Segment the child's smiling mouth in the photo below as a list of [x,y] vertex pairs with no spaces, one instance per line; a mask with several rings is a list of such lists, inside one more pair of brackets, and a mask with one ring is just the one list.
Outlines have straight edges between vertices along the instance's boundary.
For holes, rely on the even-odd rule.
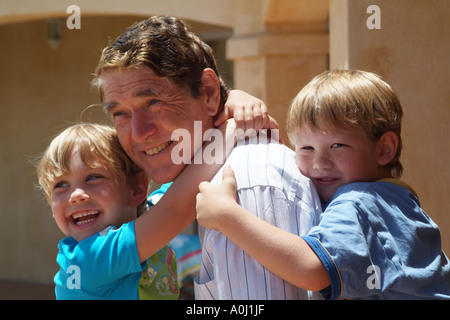
[[78,226],[80,226],[94,221],[98,216],[100,212],[101,211],[96,210],[93,210],[89,211],[79,212],[72,215],[72,219],[74,223]]
[[312,179],[317,183],[321,185],[328,186],[334,185],[334,184],[340,180],[339,178],[331,177],[317,177]]

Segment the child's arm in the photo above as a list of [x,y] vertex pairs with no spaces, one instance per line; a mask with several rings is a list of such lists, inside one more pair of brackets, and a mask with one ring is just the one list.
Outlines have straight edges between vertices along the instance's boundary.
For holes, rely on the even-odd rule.
[[278,228],[258,218],[240,206],[236,201],[236,182],[233,171],[229,168],[224,168],[222,184],[212,185],[207,182],[202,182],[199,186],[200,192],[197,196],[197,220],[202,226],[220,231],[255,259],[271,271],[294,285],[309,290],[318,291],[330,285],[329,277],[321,262],[314,252],[302,238]]
[[[190,224],[195,218],[195,209],[196,195],[198,191],[199,182],[211,180],[222,165],[224,161],[217,164],[189,164],[175,180],[163,197],[158,201],[156,205],[136,219],[135,224],[135,228],[136,242],[140,261],[143,262],[159,250]],[[233,119],[224,124],[219,129],[224,137],[224,145],[223,160],[225,160],[235,145],[235,130],[236,126]],[[202,152],[201,148],[198,152]]]

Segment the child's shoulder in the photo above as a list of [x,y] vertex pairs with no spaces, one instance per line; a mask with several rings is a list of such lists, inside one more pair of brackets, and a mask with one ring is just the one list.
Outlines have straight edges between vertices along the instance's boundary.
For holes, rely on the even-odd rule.
[[383,221],[382,224],[389,225],[395,225],[402,221],[407,225],[414,221],[420,221],[426,224],[430,224],[430,219],[422,209],[416,196],[406,184],[395,181],[376,181],[374,182],[360,182],[348,184],[338,189],[327,205],[325,211],[329,213],[336,212],[357,218],[360,224],[362,220],[371,221]]
[[405,182],[401,180],[392,178],[387,178],[376,181],[375,184],[378,186],[386,188],[396,188],[394,189],[401,188],[406,189],[407,191],[411,193],[417,198],[418,198],[418,196],[414,189],[409,185]]
[[418,202],[418,197],[416,192],[406,183],[397,179],[387,179],[383,179],[372,182],[356,182],[350,183],[339,188],[331,200],[338,199],[350,199],[354,200],[359,199],[365,200],[378,198],[385,199],[389,198],[392,199],[400,199],[402,198]]
[[109,244],[114,244],[118,241],[114,239],[119,237],[123,243],[126,238],[126,241],[134,241],[134,220],[124,224],[119,228],[114,227],[116,226],[111,225],[98,232],[79,242],[71,237],[64,238],[59,242],[58,247],[60,252],[69,255],[86,252],[86,248],[91,248],[88,252],[92,252],[94,248],[101,247],[105,246]]

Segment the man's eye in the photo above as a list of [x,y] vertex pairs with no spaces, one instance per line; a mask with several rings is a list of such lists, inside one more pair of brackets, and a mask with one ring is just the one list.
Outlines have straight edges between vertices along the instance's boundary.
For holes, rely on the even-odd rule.
[[111,115],[113,119],[119,117],[123,116],[124,114],[125,116],[125,112],[119,111],[115,111],[114,113],[113,111]]
[[148,104],[149,107],[153,106],[159,103],[160,102],[161,102],[160,100],[156,99],[152,99],[150,100],[149,100],[147,104]]

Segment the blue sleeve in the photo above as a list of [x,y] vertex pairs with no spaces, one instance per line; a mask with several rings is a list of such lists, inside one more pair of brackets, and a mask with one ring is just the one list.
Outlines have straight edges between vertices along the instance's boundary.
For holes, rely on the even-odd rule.
[[330,286],[320,291],[325,299],[333,300],[338,298],[341,294],[342,286],[341,278],[339,272],[334,261],[328,252],[318,239],[314,237],[310,236],[305,236],[307,237],[302,237],[316,254],[318,256],[326,270],[330,280]]
[[98,233],[78,243],[69,238],[62,240],[59,245],[60,252],[57,259],[61,269],[59,274],[61,284],[65,286],[65,281],[69,276],[67,273],[67,269],[72,266],[76,266],[79,271],[82,289],[91,293],[102,292],[108,288],[112,283],[130,274],[142,271],[142,266],[139,259],[135,238],[134,227],[134,220],[115,230],[112,229]]
[[166,193],[170,186],[171,186],[172,182],[164,184],[160,186],[160,188],[154,191],[148,196],[147,201],[147,202],[149,206],[150,207],[156,204],[162,196]]
[[379,270],[374,268],[381,268],[388,275],[392,274],[392,256],[388,256],[385,251],[392,244],[388,243],[382,243],[372,228],[373,221],[366,219],[358,204],[347,200],[337,201],[327,207],[318,226],[314,227],[304,239],[318,256],[325,268],[330,278],[330,287],[321,293],[327,299],[342,299],[375,295],[376,292],[368,282],[372,281],[373,270]]

